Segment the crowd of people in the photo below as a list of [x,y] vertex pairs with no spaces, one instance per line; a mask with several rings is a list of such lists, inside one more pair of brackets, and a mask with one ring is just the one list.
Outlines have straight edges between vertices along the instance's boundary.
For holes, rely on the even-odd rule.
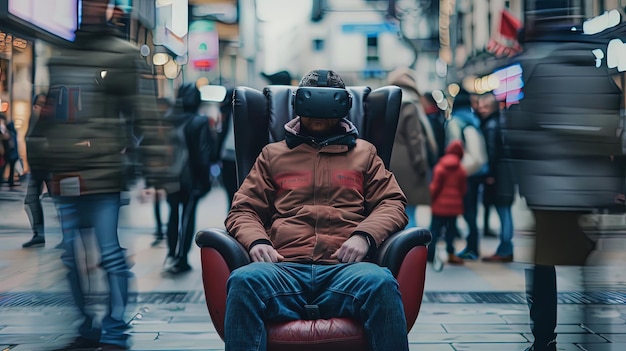
[[[507,263],[513,261],[513,224],[511,209],[515,196],[515,183],[512,167],[503,142],[500,123],[500,104],[492,93],[471,94],[462,89],[454,98],[451,111],[447,112],[438,108],[430,92],[419,94],[415,72],[407,68],[401,68],[390,72],[387,82],[402,88],[403,96],[398,127],[390,166],[407,197],[406,213],[409,218],[408,226],[417,226],[416,207],[422,205],[430,206],[432,218],[420,221],[422,226],[428,226],[435,237],[430,247],[429,260],[436,270],[441,270],[443,262],[436,250],[438,238],[446,236],[447,263],[460,266],[467,260]],[[478,209],[481,203],[486,214],[491,207],[495,208],[500,220],[500,243],[495,253],[480,258],[480,235],[477,222]],[[457,226],[457,218],[461,215],[466,223],[467,233],[461,234]],[[460,238],[466,239],[466,247],[458,252],[453,243]],[[483,235],[490,231],[487,220],[483,226]]]

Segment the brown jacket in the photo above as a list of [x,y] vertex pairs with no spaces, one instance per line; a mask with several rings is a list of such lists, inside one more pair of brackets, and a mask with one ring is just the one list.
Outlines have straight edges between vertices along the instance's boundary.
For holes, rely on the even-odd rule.
[[[363,139],[357,139],[353,147],[339,144],[315,147],[308,143],[303,143],[290,147],[286,141],[269,144],[262,151],[249,174],[234,197],[232,207],[225,222],[227,231],[248,249],[259,240],[269,240],[277,251],[289,262],[339,263],[330,257],[354,232],[362,232],[372,236],[377,247],[391,234],[403,229],[408,220],[404,211],[406,199],[395,178],[384,166],[373,145]],[[287,134],[297,134],[300,120],[294,119],[286,125]],[[343,122],[347,129],[354,128],[349,122]]]

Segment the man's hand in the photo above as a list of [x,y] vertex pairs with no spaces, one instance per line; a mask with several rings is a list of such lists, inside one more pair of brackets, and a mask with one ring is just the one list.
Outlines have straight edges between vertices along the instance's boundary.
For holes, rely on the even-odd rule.
[[257,244],[251,248],[249,253],[251,258],[253,262],[268,262],[275,263],[283,260],[284,258],[275,250],[273,246],[266,244]]
[[361,262],[368,252],[369,250],[369,245],[367,239],[362,235],[354,235],[345,241],[342,245],[336,252],[331,255],[331,258],[337,258],[340,262],[344,263]]

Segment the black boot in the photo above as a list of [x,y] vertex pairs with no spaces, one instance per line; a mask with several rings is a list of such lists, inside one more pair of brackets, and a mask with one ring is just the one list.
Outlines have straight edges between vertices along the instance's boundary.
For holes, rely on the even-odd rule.
[[45,240],[44,236],[36,234],[35,234],[30,241],[27,242],[22,245],[23,248],[32,248],[41,247],[45,246]]
[[525,350],[526,351],[556,351],[556,340],[552,340],[554,341],[550,341],[546,346],[545,344],[541,346],[535,343],[530,347]]
[[556,272],[554,266],[539,265],[535,265],[533,271],[528,271],[527,284],[532,284],[532,286],[527,286],[527,296],[530,307],[530,317],[532,324],[532,331],[534,338],[534,343],[532,347],[527,350],[532,351],[552,351],[556,350],[556,335],[555,331],[557,323],[557,299]]

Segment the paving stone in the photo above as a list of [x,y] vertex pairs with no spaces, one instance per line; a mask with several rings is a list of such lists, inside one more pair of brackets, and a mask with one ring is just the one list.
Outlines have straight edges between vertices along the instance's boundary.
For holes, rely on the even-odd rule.
[[621,334],[625,334],[626,332],[626,324],[586,324],[585,327],[596,333],[605,334],[610,334],[614,333]]
[[[453,346],[456,351],[522,351],[531,346],[531,343],[454,343]],[[580,351],[582,350],[573,344],[557,344],[557,351]]]
[[[444,323],[443,326],[447,332],[452,333],[531,333],[530,325],[526,324],[458,324]],[[557,333],[586,333],[587,331],[578,325],[558,325],[556,329]]]
[[9,344],[13,345],[22,344],[43,343],[51,341],[56,335],[31,333],[27,335],[21,334],[6,334],[0,335],[0,344]]
[[425,333],[446,333],[446,331],[441,324],[421,324],[417,325],[416,323],[410,331],[410,333],[422,334]]
[[602,334],[600,335],[614,343],[626,343],[626,334]]
[[499,334],[489,334],[481,333],[471,334],[449,333],[445,333],[443,334],[409,334],[409,342],[416,343],[450,343],[463,342],[470,343],[474,342],[481,343],[524,343],[529,341],[521,334],[516,334],[512,333],[506,334],[503,333]]
[[[604,338],[595,334],[557,334],[557,343],[604,343],[609,342]],[[533,340],[532,334],[524,334],[529,340]]]
[[442,314],[437,315],[420,315],[417,319],[416,324],[430,324],[435,323],[440,324],[444,323],[463,324],[506,324],[506,322],[501,316],[495,315],[464,315]]
[[409,351],[455,351],[454,349],[451,345],[447,344],[419,344],[409,343]]
[[166,323],[156,324],[150,323],[152,324],[141,324],[133,326],[133,331],[138,333],[141,332],[173,332],[196,333],[205,333],[208,335],[215,333],[215,330],[212,324],[202,323]]
[[609,343],[607,344],[579,344],[580,347],[585,351],[622,351],[626,350],[626,343]]

